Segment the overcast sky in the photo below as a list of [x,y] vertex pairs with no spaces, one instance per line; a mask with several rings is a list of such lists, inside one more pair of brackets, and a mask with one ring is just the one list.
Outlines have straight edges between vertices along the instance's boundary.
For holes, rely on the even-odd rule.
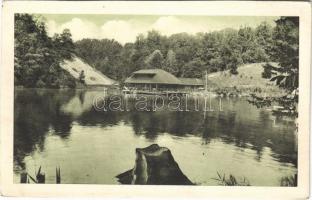
[[243,17],[199,16],[170,16],[140,15],[59,15],[41,15],[46,19],[49,36],[51,36],[55,33],[59,33],[66,28],[70,29],[74,42],[83,38],[92,38],[101,39],[103,38],[114,39],[123,44],[127,42],[133,42],[138,34],[141,33],[145,34],[150,30],[156,30],[168,36],[175,33],[184,32],[192,34],[199,32],[209,32],[226,28],[234,28],[236,29],[242,26],[249,26],[254,27],[265,21],[273,26],[277,17]]

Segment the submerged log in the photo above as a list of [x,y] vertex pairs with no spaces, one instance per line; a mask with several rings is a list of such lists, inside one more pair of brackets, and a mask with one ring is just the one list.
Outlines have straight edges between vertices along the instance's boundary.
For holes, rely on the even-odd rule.
[[153,185],[194,185],[183,173],[174,159],[169,149],[164,147],[160,147],[156,144],[153,144],[145,148],[136,148],[136,159],[134,168],[127,171],[116,176],[119,182],[123,184],[137,184],[142,185],[146,184]]

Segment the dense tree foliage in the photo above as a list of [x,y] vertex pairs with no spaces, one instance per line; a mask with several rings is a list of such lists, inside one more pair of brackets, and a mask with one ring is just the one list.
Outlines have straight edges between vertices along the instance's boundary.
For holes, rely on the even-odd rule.
[[279,97],[271,97],[261,98],[255,96],[255,103],[258,104],[261,102],[261,104],[270,105],[276,102],[280,105],[282,105],[282,110],[275,111],[282,115],[298,115],[297,105],[298,103],[299,70],[299,69],[299,17],[282,17],[276,21],[276,26],[272,34],[272,43],[270,56],[272,60],[274,59],[278,63],[278,67],[268,63],[264,67],[264,72],[262,73],[262,77],[269,79],[274,82],[280,87],[284,89],[287,93],[287,95]]
[[118,42],[114,40],[104,39],[100,40],[94,39],[83,39],[75,43],[76,48],[76,52],[79,57],[83,58],[86,62],[100,71],[104,74],[112,78],[116,79],[120,79],[120,74],[119,70],[122,70],[121,59],[121,55],[123,47]]
[[64,30],[62,34],[57,34],[52,38],[48,36],[46,30],[44,22],[28,14],[15,14],[14,51],[14,56],[15,84],[27,87],[48,87],[52,88],[69,87],[75,87],[75,80],[65,71],[58,65],[64,60],[62,59],[70,59],[74,49],[74,45],[69,30]]
[[265,73],[262,75],[272,79],[270,81],[275,81],[277,85],[292,92],[298,88],[299,70],[299,17],[282,17],[276,21],[276,28],[274,29],[273,38],[272,55],[270,56],[279,63],[279,67],[275,67],[269,64],[265,65]]
[[56,34],[52,37],[48,37],[44,22],[37,17],[26,14],[16,14],[15,19],[15,84],[30,87],[50,87],[57,88],[65,86],[75,87],[75,82],[72,77],[58,66],[65,59],[71,59],[72,54],[75,53],[89,64],[111,78],[121,81],[125,80],[133,71],[148,68],[161,68],[179,77],[192,77],[201,78],[205,71],[212,72],[229,70],[234,75],[238,73],[237,68],[241,64],[272,61],[279,63],[281,67],[274,67],[267,63],[262,77],[270,78],[282,87],[294,91],[298,86],[298,30],[299,23],[297,18],[282,17],[275,22],[277,26],[273,27],[266,23],[262,23],[255,28],[247,27],[241,27],[237,30],[228,28],[223,30],[192,35],[185,33],[179,33],[168,36],[163,35],[154,30],[150,31],[145,35],[139,34],[133,43],[122,44],[112,39],[83,39],[73,43],[69,30],[65,30],[60,34]]
[[175,52],[171,50],[168,50],[168,52],[166,58],[164,62],[163,68],[164,70],[169,72],[173,74],[176,74],[178,71],[177,61]]
[[123,81],[127,77],[135,70],[150,68],[161,68],[179,77],[192,77],[201,78],[206,70],[210,72],[229,70],[233,74],[237,74],[237,67],[244,63],[266,62],[270,59],[270,55],[272,43],[272,37],[273,27],[265,23],[261,23],[257,28],[242,27],[237,30],[229,29],[207,33],[199,33],[195,35],[191,35],[186,33],[180,33],[169,36],[165,36],[154,30],[150,31],[145,35],[141,34],[137,36],[135,42],[122,45],[115,40],[101,39],[103,40],[91,39],[84,39],[76,42],[76,53],[92,66],[112,78]]
[[152,69],[157,68],[163,68],[163,64],[164,60],[163,56],[160,50],[155,50],[154,52],[147,57],[146,61],[146,65],[150,68]]

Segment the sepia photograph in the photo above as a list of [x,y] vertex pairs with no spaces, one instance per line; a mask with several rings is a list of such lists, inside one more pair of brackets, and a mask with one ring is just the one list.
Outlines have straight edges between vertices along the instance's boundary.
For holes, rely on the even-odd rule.
[[302,50],[300,44],[303,37],[300,33],[303,24],[299,15],[218,15],[166,13],[78,13],[57,13],[39,11],[12,12],[14,26],[12,28],[14,42],[12,46],[14,59],[12,91],[13,118],[12,147],[12,184],[24,185],[47,184],[77,185],[81,184],[104,185],[124,185],[201,186],[235,186],[293,188],[298,187],[300,170],[299,149],[300,126],[305,126],[298,119],[306,114],[300,112],[299,106],[307,105],[307,96],[299,92],[299,84],[306,84],[300,80],[310,75],[299,73],[302,67],[299,54]]
[[[298,97],[297,93],[298,85],[299,17],[261,17],[157,16],[97,15],[34,15],[23,13],[15,15],[14,96],[14,168],[17,183],[47,183],[148,184],[249,185],[272,186],[297,186],[297,141],[296,122]],[[264,172],[271,176],[262,176]]]

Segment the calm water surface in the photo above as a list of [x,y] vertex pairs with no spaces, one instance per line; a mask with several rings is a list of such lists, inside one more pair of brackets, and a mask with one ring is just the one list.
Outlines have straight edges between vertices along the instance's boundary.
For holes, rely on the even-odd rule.
[[[97,111],[93,106],[93,99],[103,95],[103,91],[61,90],[16,89],[15,96],[14,151],[14,181],[18,184],[21,171],[25,170],[34,176],[36,170],[41,166],[46,175],[46,183],[55,183],[55,169],[58,165],[61,169],[62,183],[118,184],[115,176],[129,169],[133,168],[135,160],[135,148],[142,148],[154,143],[170,148],[175,159],[186,176],[195,183],[203,185],[219,185],[218,181],[214,180],[217,176],[217,172],[228,175],[232,174],[238,178],[246,177],[251,185],[264,186],[279,186],[281,177],[294,175],[297,171],[297,144],[294,132],[295,126],[293,120],[273,116],[270,111],[263,109],[258,109],[242,98],[224,99],[214,98],[211,102],[211,106],[214,111],[208,112],[197,111],[181,112],[162,110],[154,112],[142,112],[133,110],[129,112]],[[218,111],[220,100],[222,104],[222,111]],[[133,102],[129,101],[130,107],[133,106]]]

